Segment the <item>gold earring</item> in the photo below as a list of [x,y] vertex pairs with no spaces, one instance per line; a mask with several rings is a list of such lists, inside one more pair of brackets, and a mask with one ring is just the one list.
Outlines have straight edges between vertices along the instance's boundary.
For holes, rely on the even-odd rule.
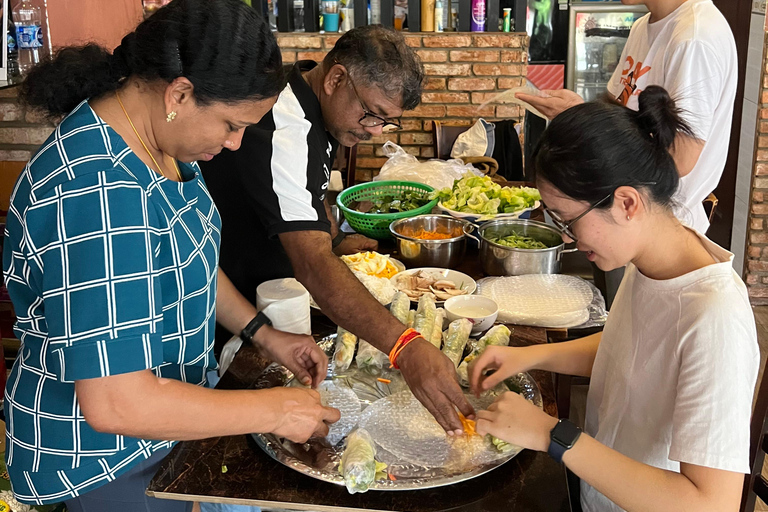
[[172,112],[168,113],[166,120],[169,124],[171,122],[176,118],[177,114],[176,111],[170,111]]
[[630,221],[631,220],[629,215],[627,215],[627,221]]

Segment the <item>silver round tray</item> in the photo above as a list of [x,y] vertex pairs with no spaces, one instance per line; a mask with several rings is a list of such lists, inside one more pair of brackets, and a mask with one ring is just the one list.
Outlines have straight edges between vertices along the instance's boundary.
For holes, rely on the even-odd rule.
[[[344,485],[344,480],[338,469],[344,449],[344,441],[331,445],[327,439],[313,439],[303,444],[297,444],[271,434],[252,434],[253,440],[273,459],[294,470],[313,478],[337,485]],[[430,467],[404,462],[377,445],[377,460],[386,463],[388,473],[397,479],[377,480],[370,486],[370,490],[392,491],[434,488],[468,480],[493,470],[516,456],[521,450],[517,448],[487,463],[459,470],[442,467]],[[347,386],[356,394],[364,408],[377,400],[401,391],[407,387],[397,371],[387,369],[377,370],[359,370],[354,363],[348,371],[337,374],[330,362],[327,380],[333,380],[336,385]],[[541,409],[543,405],[540,390],[532,377],[526,373],[521,373],[500,385],[497,393],[509,390],[516,391]],[[293,385],[293,375],[283,367],[273,364],[265,372],[262,378],[280,382],[288,386]],[[318,340],[318,345],[328,354],[332,356],[336,334]],[[391,380],[391,384],[380,382],[379,378]]]

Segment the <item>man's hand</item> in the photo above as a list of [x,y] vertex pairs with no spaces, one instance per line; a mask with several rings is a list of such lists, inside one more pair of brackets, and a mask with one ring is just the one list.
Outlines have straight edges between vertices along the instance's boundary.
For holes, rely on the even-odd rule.
[[254,334],[254,342],[266,358],[279,363],[289,369],[302,384],[315,387],[321,383],[327,375],[328,361],[327,356],[317,345],[312,337],[308,335],[298,335],[277,330],[265,324]]
[[548,90],[542,91],[545,95],[540,97],[521,93],[515,95],[516,98],[529,104],[538,110],[549,119],[551,120],[559,114],[569,108],[584,102],[584,100],[575,92],[565,89],[559,90]]
[[451,361],[439,350],[422,338],[417,338],[408,344],[397,359],[397,363],[406,382],[416,397],[429,411],[448,433],[460,435],[463,431],[462,425],[456,412],[456,407],[466,417],[474,416],[474,409],[467,400],[459,385],[456,370]]
[[353,254],[360,252],[371,251],[376,251],[378,248],[378,241],[371,239],[359,234],[352,234],[346,236],[339,245],[334,248],[333,249],[334,254],[338,256]]

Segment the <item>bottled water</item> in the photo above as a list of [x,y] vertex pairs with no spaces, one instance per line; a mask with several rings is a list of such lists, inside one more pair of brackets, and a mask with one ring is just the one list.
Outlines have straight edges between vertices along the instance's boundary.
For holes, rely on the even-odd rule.
[[14,21],[16,32],[16,43],[18,55],[18,62],[19,70],[22,74],[26,74],[33,66],[40,62],[44,51],[42,27],[42,16],[40,8],[31,4],[30,0],[23,0],[13,12]]

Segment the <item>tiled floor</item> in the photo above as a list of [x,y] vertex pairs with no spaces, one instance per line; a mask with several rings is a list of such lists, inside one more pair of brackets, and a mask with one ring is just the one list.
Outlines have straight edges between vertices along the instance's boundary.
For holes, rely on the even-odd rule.
[[[761,368],[758,380],[758,384],[762,378],[763,373],[765,369],[766,358],[768,357],[768,306],[760,306],[752,308],[754,309],[758,332],[758,339],[760,348],[761,360]],[[768,512],[768,506],[758,498],[754,512]],[[768,461],[763,468],[763,476],[768,479]]]

